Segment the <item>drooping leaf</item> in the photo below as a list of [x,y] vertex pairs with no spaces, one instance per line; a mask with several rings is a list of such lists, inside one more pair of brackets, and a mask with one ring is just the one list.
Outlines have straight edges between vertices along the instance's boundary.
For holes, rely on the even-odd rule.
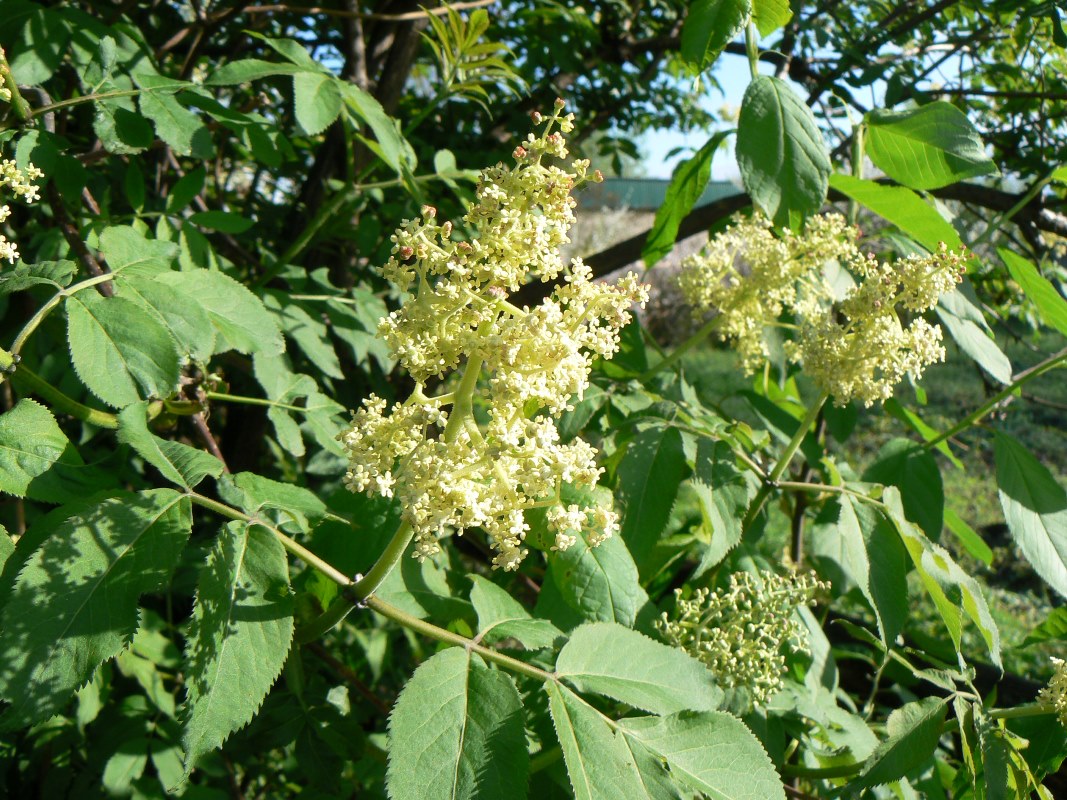
[[943,526],[944,508],[944,490],[942,478],[936,461],[930,452],[903,438],[896,438],[886,443],[880,450],[876,459],[863,474],[863,480],[868,482],[896,486],[900,489],[906,516],[921,527],[932,540],[939,540]]
[[706,188],[710,178],[712,161],[722,142],[733,131],[721,131],[714,134],[691,158],[681,162],[675,170],[667,190],[663,204],[657,211],[654,222],[642,250],[641,257],[647,269],[653,267],[659,260],[673,249],[681,221],[691,210]]
[[39,721],[58,712],[104,661],[118,654],[131,640],[138,624],[137,600],[143,593],[163,589],[188,537],[191,525],[190,500],[173,490],[161,489],[110,499],[61,523],[30,557],[19,574],[3,612],[0,630],[0,696],[11,703],[2,719],[8,729]]
[[1067,597],[1067,493],[1047,468],[1016,440],[1006,434],[997,432],[994,442],[996,474],[1000,500],[1009,530],[1023,554],[1041,577],[1062,596]]
[[668,522],[681,482],[688,472],[680,431],[673,427],[659,426],[643,430],[629,445],[618,469],[617,497],[622,510],[621,535],[640,570],[647,567],[649,558]]
[[956,229],[942,217],[939,212],[913,191],[904,187],[885,186],[872,181],[841,174],[834,174],[829,178],[830,186],[846,195],[898,227],[901,231],[931,252],[935,252],[942,241],[951,249],[956,250],[962,248],[962,241]]
[[999,173],[998,169],[986,153],[984,144],[977,130],[964,113],[948,102],[935,101],[919,107],[902,111],[876,109],[865,116],[867,154],[876,166],[897,182],[918,190],[936,189],[971,177]]
[[109,484],[105,475],[95,468],[86,465],[80,455],[59,427],[50,411],[32,400],[24,398],[13,408],[0,416],[0,491],[18,497],[26,497],[47,502],[60,503],[78,499]]
[[776,78],[761,75],[751,82],[744,96],[738,124],[736,154],[744,186],[753,201],[777,226],[799,229],[804,219],[818,210],[825,201],[832,168],[824,140],[811,111],[786,83]]
[[13,269],[5,269],[0,276],[0,297],[23,290],[35,285],[48,284],[60,289],[69,285],[77,267],[74,262],[66,260],[46,261],[29,264],[20,261]]
[[751,0],[697,0],[690,4],[682,27],[680,47],[681,56],[695,71],[701,72],[711,65],[726,46],[743,28],[751,11]]
[[942,303],[936,309],[937,316],[947,329],[949,334],[959,347],[987,373],[1002,384],[1011,384],[1013,375],[1011,363],[994,339],[975,321],[969,318],[961,317],[945,306],[943,296]]
[[[180,354],[194,359],[205,364],[214,351],[216,332],[206,311],[196,298],[180,291],[177,285],[167,283],[139,274],[122,273],[116,277],[117,294],[147,309],[166,329],[176,343]],[[191,273],[181,272],[174,275],[186,275]]]
[[68,319],[68,342],[73,365],[81,380],[92,393],[109,405],[120,408],[148,397],[168,398],[175,390],[178,383],[180,364],[175,343],[166,329],[153,314],[132,301],[117,296],[106,298],[91,290],[67,296],[65,305]]
[[1008,269],[1012,277],[1020,286],[1025,294],[1035,305],[1043,320],[1061,333],[1067,336],[1067,301],[1046,278],[1042,276],[1031,262],[1007,249],[998,248],[998,252]]
[[525,798],[529,765],[520,696],[509,674],[487,668],[480,658],[460,648],[449,648],[421,664],[402,691],[390,716],[390,743],[387,787],[391,800],[494,800],[505,797]]
[[405,139],[396,120],[389,116],[375,97],[351,83],[342,84],[343,97],[345,106],[360,122],[365,123],[373,132],[377,145],[375,151],[390,168],[399,173],[406,169],[414,169],[417,159],[411,144]]
[[557,683],[547,683],[545,689],[548,694],[551,717],[560,743],[575,800],[617,800],[623,798],[638,800],[678,800],[679,794],[660,765],[644,748],[632,749],[626,738],[615,733],[605,717],[586,703],[567,687]]
[[337,119],[342,107],[342,98],[338,79],[330,74],[319,71],[310,72],[306,71],[293,74],[294,112],[297,121],[306,134],[313,136],[318,135]]
[[[565,551],[554,553],[549,558],[551,583],[546,582],[541,594],[548,598],[553,590],[567,607],[579,615],[579,620],[596,620],[614,622],[630,627],[634,625],[642,608],[648,603],[648,597],[640,584],[637,568],[624,543],[616,536],[591,549],[581,537]],[[539,611],[543,599],[539,597]]]
[[331,342],[328,329],[321,319],[315,319],[300,305],[292,301],[282,292],[268,292],[264,298],[264,304],[274,317],[280,329],[289,339],[297,344],[303,354],[325,375],[339,379],[344,378],[337,354]]
[[246,725],[256,713],[285,663],[293,634],[293,602],[289,586],[287,554],[275,536],[262,527],[235,521],[225,525],[200,574],[192,625],[186,649],[186,685],[183,744],[186,777],[202,755],[220,746],[232,733]]
[[154,435],[148,428],[147,413],[147,401],[126,406],[119,415],[118,439],[130,446],[143,458],[159,470],[165,478],[187,489],[192,489],[207,476],[219,477],[224,469],[223,463],[210,454],[176,441],[166,440]]
[[943,724],[947,714],[948,700],[944,698],[928,697],[907,704],[895,710],[890,714],[887,724],[888,738],[879,745],[867,760],[865,769],[857,779],[849,784],[850,789],[857,791],[901,779],[911,772],[923,766],[933,755],[941,736]]
[[469,597],[478,617],[478,637],[489,644],[507,638],[515,639],[528,649],[538,649],[550,646],[557,639],[565,635],[548,620],[532,617],[512,595],[483,576],[471,575],[473,586]]
[[284,351],[284,343],[276,324],[259,299],[249,289],[224,273],[212,270],[199,269],[191,271],[174,272],[158,275],[158,280],[194,298],[206,311],[218,334],[215,352],[218,353],[233,349],[246,354],[254,353],[279,354]]
[[713,676],[703,664],[681,650],[655,641],[642,634],[617,624],[598,622],[583,625],[573,631],[557,658],[556,674],[580,691],[599,693],[649,712],[667,714],[685,710],[702,711],[717,709],[722,699],[722,691],[716,686]]
[[662,717],[640,717],[623,719],[619,722],[625,735],[638,741],[653,754],[664,761],[677,780],[715,800],[773,800],[786,797],[779,776],[761,743],[741,721],[727,713],[715,711],[685,712]]

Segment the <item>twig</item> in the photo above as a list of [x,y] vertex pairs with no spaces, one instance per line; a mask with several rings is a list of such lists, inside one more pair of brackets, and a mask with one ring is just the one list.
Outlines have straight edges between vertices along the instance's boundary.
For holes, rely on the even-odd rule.
[[440,16],[448,13],[449,8],[456,11],[486,7],[494,4],[498,0],[471,0],[467,2],[460,2],[429,9],[394,14],[352,11],[332,8],[295,6],[282,4],[272,5],[250,6],[244,9],[245,14],[286,12],[307,15],[322,15],[346,18],[355,18],[394,22],[415,21],[431,16]]
[[[88,272],[94,277],[99,277],[109,273],[89,250],[76,227],[69,217],[58,190],[53,183],[49,183],[46,189],[46,195],[55,220],[68,244],[75,253]],[[97,291],[106,298],[114,295],[113,284],[109,281],[100,283],[96,287]]]
[[190,418],[199,435],[208,451],[222,463],[224,472],[229,473],[230,471],[221,450],[212,433],[205,419],[203,412],[192,414]]

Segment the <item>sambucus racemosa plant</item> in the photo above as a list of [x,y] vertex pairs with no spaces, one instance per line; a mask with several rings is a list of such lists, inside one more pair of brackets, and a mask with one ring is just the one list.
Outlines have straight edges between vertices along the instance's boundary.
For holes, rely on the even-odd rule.
[[[598,283],[589,264],[560,255],[574,220],[574,191],[600,175],[566,149],[577,120],[558,103],[506,160],[471,177],[443,150],[423,174],[426,141],[417,130],[450,95],[443,89],[403,129],[359,82],[336,77],[290,38],[252,38],[265,56],[167,73],[137,32],[69,8],[34,8],[10,62],[0,54],[4,187],[30,201],[40,181],[46,203],[3,211],[1,295],[10,296],[0,432],[0,479],[10,531],[0,531],[0,777],[7,788],[150,796],[199,794],[501,798],[539,793],[591,798],[694,796],[756,798],[908,793],[1028,797],[1064,757],[1062,661],[1045,688],[993,705],[996,670],[1022,661],[1003,644],[986,589],[938,541],[946,524],[976,559],[982,540],[944,511],[937,454],[958,462],[950,445],[1025,384],[1064,364],[1061,352],[1004,381],[985,402],[940,433],[899,400],[887,406],[917,437],[890,442],[862,473],[849,459],[849,415],[884,402],[947,355],[951,336],[994,377],[1004,371],[964,273],[975,268],[957,232],[912,190],[864,182],[859,164],[886,156],[868,130],[909,141],[924,157],[915,189],[990,171],[966,144],[971,126],[946,143],[910,117],[865,119],[856,129],[852,176],[833,176],[818,127],[788,86],[754,71],[737,130],[741,173],[754,206],[684,264],[680,283],[703,327],[664,355],[630,316],[648,295],[637,276]],[[1056,558],[1062,488],[1016,439],[997,432],[995,459],[1003,512],[1022,551],[1053,590],[1067,592]],[[294,234],[278,203],[317,142],[338,133],[355,171]],[[736,350],[754,382],[748,421],[726,415],[681,359],[714,330]],[[322,246],[357,217],[361,251],[384,272],[340,289],[341,274],[299,266],[322,263]],[[898,225],[897,238],[864,240],[842,215],[818,215],[829,182]],[[703,189],[711,146],[678,171],[656,229],[669,228]],[[1062,319],[1064,301],[1025,259],[1007,251],[1004,261],[1051,321]],[[69,31],[78,29],[68,56],[38,58],[33,30]],[[694,5],[681,52],[692,60],[694,30],[710,31],[699,67],[721,36]],[[493,55],[484,74],[463,77],[484,99],[505,63]],[[465,34],[462,48],[431,47],[438,60],[459,52],[476,71],[480,45]],[[1039,645],[1059,637],[1055,613],[1031,635]],[[743,12],[763,31],[783,23],[754,7]],[[755,65],[756,27],[745,38]],[[936,102],[917,113],[945,116]]]

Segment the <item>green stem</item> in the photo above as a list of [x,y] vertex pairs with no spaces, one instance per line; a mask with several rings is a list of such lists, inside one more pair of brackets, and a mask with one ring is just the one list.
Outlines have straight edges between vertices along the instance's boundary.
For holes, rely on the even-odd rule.
[[808,410],[807,414],[800,423],[795,433],[757,493],[750,506],[742,523],[742,530],[747,530],[762,509],[772,490],[777,487],[779,479],[785,472],[808,432],[814,424],[828,397],[828,393],[823,393],[819,398]]
[[409,522],[402,521],[385,549],[367,573],[359,580],[354,585],[352,594],[360,601],[366,601],[378,589],[402,558],[413,536],[413,530]]
[[1051,168],[1047,173],[1035,182],[1010,209],[1006,211],[989,224],[979,237],[971,245],[971,250],[977,249],[981,245],[987,242],[1009,221],[1038,195],[1051,180],[1055,170]]
[[[9,379],[22,391],[35,393],[46,400],[56,409],[83,421],[101,428],[118,429],[118,420],[116,415],[89,407],[71,398],[24,366],[19,366]],[[157,416],[162,408],[162,402],[156,401],[149,408],[150,418]]]
[[925,450],[929,450],[964,431],[974,425],[991,411],[1002,401],[1025,383],[1067,362],[1067,347],[1021,373],[1008,385],[993,395],[974,411],[951,428],[926,442],[922,445]]
[[696,332],[658,363],[639,376],[639,381],[645,382],[659,372],[676,363],[690,350],[709,336],[721,321],[721,315],[716,315],[702,325]]
[[0,81],[10,94],[10,105],[21,122],[28,122],[33,114],[25,99],[21,95],[16,81],[8,63],[4,49],[0,46]]
[[307,408],[277,402],[261,398],[233,395],[225,393],[215,392],[204,392],[204,396],[209,399],[250,405],[274,407],[292,411],[307,412]]
[[443,440],[448,443],[453,442],[465,424],[465,419],[473,413],[472,399],[481,371],[483,360],[479,357],[470,357],[465,367],[459,385],[454,393],[454,399],[447,423],[442,436]]
[[61,302],[68,297],[84,289],[112,280],[114,276],[111,272],[84,280],[59,291],[43,305],[26,324],[16,337],[10,351],[13,354],[18,354],[28,338],[36,329],[50,312]]
[[1012,719],[1048,715],[1058,713],[1052,704],[1040,703],[1033,703],[1013,708],[1001,709],[993,709],[988,712],[988,716],[993,719]]
[[144,89],[132,89],[130,90],[119,90],[108,92],[90,94],[64,100],[40,107],[32,110],[31,116],[38,116],[64,108],[105,99],[136,96],[145,91],[151,91]]
[[866,765],[866,761],[854,762],[856,763],[819,768],[808,767],[788,764],[782,766],[778,771],[783,777],[794,777],[816,779],[827,779],[849,777],[862,771]]
[[758,64],[758,33],[755,24],[750,22],[746,29],[746,50],[752,79],[759,77]]
[[560,746],[556,746],[540,752],[536,755],[531,757],[529,765],[529,773],[533,774],[557,762],[562,757],[562,750]]

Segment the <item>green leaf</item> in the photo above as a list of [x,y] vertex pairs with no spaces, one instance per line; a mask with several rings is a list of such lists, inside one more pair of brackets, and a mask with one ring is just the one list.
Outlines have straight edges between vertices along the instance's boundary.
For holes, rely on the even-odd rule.
[[987,566],[992,566],[993,552],[976,531],[951,508],[945,508],[945,525],[956,537],[964,547],[972,556],[981,561]]
[[245,286],[222,272],[210,270],[193,270],[161,274],[156,279],[197,300],[206,311],[218,334],[218,340],[215,347],[216,353],[232,350],[247,354],[254,353],[281,354],[284,350],[284,342],[276,324],[259,299]]
[[1038,574],[1062,596],[1067,597],[1067,493],[1050,472],[1024,447],[1010,436],[997,431],[994,442],[997,485],[1006,523],[1017,545]]
[[835,173],[829,180],[830,186],[897,226],[901,231],[931,252],[936,251],[942,241],[951,249],[958,250],[963,247],[962,240],[954,227],[941,216],[939,212],[913,191],[904,187],[885,186],[872,181]]
[[1013,375],[1011,363],[992,337],[977,323],[971,319],[959,316],[945,306],[946,295],[936,310],[937,315],[961,350],[977,363],[985,372],[1004,385],[1011,384]]
[[179,103],[171,93],[156,91],[143,91],[139,96],[138,101],[142,114],[153,122],[158,136],[178,155],[184,156],[198,154],[202,155],[205,148],[210,152],[210,134],[198,117]]
[[928,697],[908,704],[892,711],[887,722],[888,738],[880,744],[867,759],[865,769],[857,779],[849,784],[849,790],[856,791],[898,780],[921,767],[932,757],[942,734],[942,728],[947,713],[948,699],[934,697]]
[[405,139],[397,121],[389,116],[378,100],[352,83],[341,84],[345,106],[356,118],[359,122],[364,123],[371,129],[378,144],[376,152],[388,166],[398,173],[415,168],[417,160],[411,144]]
[[621,535],[640,571],[648,567],[649,559],[669,521],[681,482],[688,472],[681,434],[675,427],[655,426],[640,432],[629,445],[619,465],[616,494],[622,510]]
[[[123,272],[116,276],[115,282],[118,295],[137,304],[151,313],[166,329],[176,343],[180,354],[205,364],[214,352],[216,333],[207,312],[195,297],[180,291],[180,279],[175,283],[166,283],[138,273]],[[180,276],[192,273],[171,273]]]
[[148,427],[147,414],[148,402],[141,402],[126,407],[118,416],[119,422],[118,435],[119,441],[130,446],[144,459],[158,469],[165,478],[187,489],[192,489],[207,476],[219,477],[224,469],[223,463],[210,454],[176,441],[165,440],[151,433]]
[[117,296],[105,298],[92,290],[67,296],[65,304],[68,318],[68,343],[75,371],[88,389],[108,405],[121,408],[145,397],[168,398],[177,388],[180,370],[180,362],[175,343],[166,329],[153,314],[134,302]]
[[246,218],[237,213],[213,210],[194,213],[187,220],[192,223],[208,229],[235,234],[243,233],[254,225],[254,221]]
[[1031,300],[1046,323],[1067,336],[1067,301],[1046,278],[1044,278],[1032,263],[1018,255],[1004,248],[998,248],[998,252],[1016,283],[1021,287],[1025,295]]
[[305,431],[311,434],[319,445],[335,455],[343,455],[343,451],[336,439],[336,433],[344,423],[341,416],[346,409],[330,397],[322,393],[317,383],[310,376],[293,372],[284,356],[265,355],[257,352],[253,359],[254,373],[269,399],[278,403],[291,406],[299,402],[302,412],[276,405],[268,408],[268,417],[274,426],[281,446],[295,456],[304,456],[305,448],[300,427],[293,417],[303,418]]
[[277,537],[262,527],[234,521],[225,526],[201,571],[186,652],[186,685],[183,742],[186,778],[200,757],[218,747],[234,732],[252,720],[285,663],[293,634],[293,602],[290,589],[286,554]]
[[421,664],[399,696],[391,714],[389,728],[390,743],[387,788],[391,800],[440,800],[525,798],[529,765],[520,696],[510,675],[487,668],[479,658],[461,648],[449,648]]
[[789,22],[792,16],[789,0],[752,0],[752,20],[756,25],[761,36],[766,37]]
[[6,528],[0,524],[0,573],[8,559],[14,552],[15,548],[15,544],[11,538]]
[[141,230],[128,226],[112,226],[103,230],[99,236],[99,248],[113,273],[126,273],[125,278],[131,273],[152,275],[170,269],[178,254],[176,246],[170,242],[147,238]]
[[333,75],[316,72],[299,72],[293,75],[294,111],[297,122],[308,135],[314,136],[322,132],[338,118],[342,107],[342,98],[338,80]]
[[621,729],[628,738],[635,739],[666,764],[675,779],[715,800],[773,800],[785,797],[780,777],[760,742],[740,720],[724,712],[706,711],[697,713],[685,712],[663,717],[639,717],[620,720]]
[[218,485],[219,494],[225,501],[237,506],[252,516],[260,516],[265,509],[277,509],[282,512],[279,518],[293,520],[304,531],[308,531],[322,520],[327,512],[326,504],[313,492],[306,488],[273,480],[251,472],[242,472],[222,478]]
[[865,115],[866,137],[866,152],[876,166],[897,182],[918,190],[936,189],[975,176],[1000,173],[998,169],[986,154],[985,147],[978,132],[964,113],[948,102],[934,101],[923,106],[902,111],[874,110]]
[[556,664],[556,674],[580,691],[602,694],[637,708],[655,713],[668,714],[684,710],[703,711],[717,709],[723,696],[712,675],[703,664],[681,650],[655,641],[642,634],[614,623],[597,622],[583,625],[574,630],[559,654]]
[[547,683],[544,688],[549,697],[549,708],[576,800],[609,800],[650,798],[654,800],[676,800],[680,796],[660,765],[645,749],[633,749],[625,736],[617,735],[606,718],[566,687],[558,683]]
[[23,398],[13,408],[0,416],[0,491],[18,497],[26,497],[47,502],[58,503],[76,500],[108,484],[97,468],[88,466],[60,428],[49,410],[32,400]]
[[889,441],[881,448],[876,459],[863,474],[863,481],[895,486],[900,489],[906,517],[919,525],[933,541],[939,539],[942,532],[945,500],[942,478],[936,461],[931,453],[907,439],[897,438]]
[[291,63],[277,63],[253,58],[228,63],[213,72],[204,83],[209,86],[227,86],[247,83],[258,79],[280,75],[293,75],[302,69]]
[[811,111],[786,83],[776,78],[761,75],[751,82],[744,96],[738,124],[736,154],[744,186],[756,206],[779,226],[798,229],[805,218],[818,210],[826,200],[828,181],[832,168],[823,138]]
[[478,617],[478,638],[488,644],[508,638],[515,639],[528,649],[535,650],[551,646],[557,640],[565,635],[548,620],[533,618],[512,595],[488,579],[478,575],[470,575],[473,586],[469,597]]
[[713,63],[725,47],[744,27],[751,11],[751,0],[695,0],[688,8],[681,32],[680,51],[682,59],[700,73]]
[[272,314],[283,333],[298,345],[301,351],[318,369],[328,376],[339,379],[344,378],[338,357],[331,342],[328,329],[321,319],[315,319],[303,308],[289,299],[284,292],[277,291],[268,291],[264,298],[264,304]]
[[720,563],[740,541],[743,533],[741,523],[755,491],[749,478],[736,467],[733,454],[728,445],[723,442],[702,439],[698,445],[694,479],[691,483],[698,500],[705,525],[711,534],[711,542],[704,550],[694,576],[702,575],[706,570]]
[[123,741],[105,764],[101,781],[105,789],[113,795],[130,795],[133,790],[132,783],[143,775],[148,759],[149,741],[143,736]]
[[0,276],[0,297],[29,288],[35,285],[48,284],[59,290],[69,285],[77,269],[77,265],[73,261],[62,260],[58,261],[47,261],[30,264],[19,261],[13,269],[6,270]]
[[2,720],[7,730],[42,720],[60,711],[78,688],[90,679],[98,666],[127,647],[138,625],[137,599],[144,593],[163,589],[188,537],[191,525],[190,502],[185,496],[166,488],[110,499],[61,523],[30,557],[19,574],[3,612],[0,630],[0,695],[11,703]]
[[[648,603],[648,597],[640,584],[637,568],[624,543],[615,536],[591,549],[580,536],[576,543],[564,551],[551,554],[549,558],[551,583],[547,582],[541,593],[547,598],[553,590],[570,609],[578,613],[582,619],[616,622],[629,627],[634,625],[642,608]],[[543,600],[539,595],[539,610]]]
[[1024,647],[1048,641],[1067,641],[1067,607],[1060,607],[1051,610],[1046,619],[1037,626],[1030,632],[1019,646]]
[[680,222],[687,215],[706,188],[710,178],[712,161],[722,142],[733,131],[721,131],[714,134],[694,156],[680,163],[675,170],[666,192],[664,203],[657,211],[654,222],[642,250],[641,257],[647,269],[653,267],[659,260],[673,249],[677,236]]
[[958,653],[962,654],[960,650],[963,619],[965,615],[978,627],[994,664],[999,667],[1001,663],[999,632],[977,581],[957,564],[945,549],[932,542],[904,516],[899,489],[887,486],[883,496],[889,514],[925,588],[934,602]]

